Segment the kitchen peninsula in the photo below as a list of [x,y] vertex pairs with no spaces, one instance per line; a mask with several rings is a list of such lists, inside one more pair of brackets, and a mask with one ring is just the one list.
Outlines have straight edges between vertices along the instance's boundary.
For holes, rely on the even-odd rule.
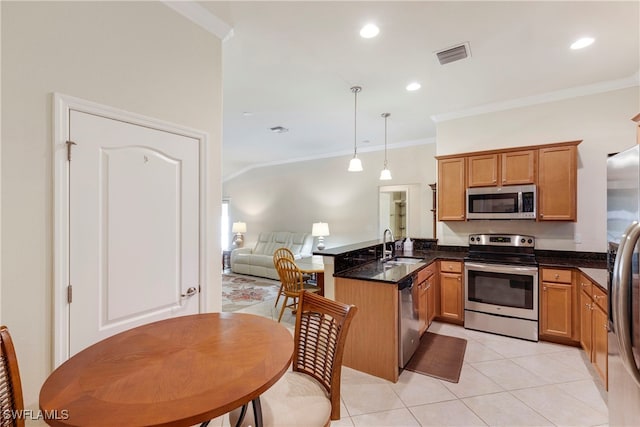
[[[464,263],[469,248],[465,246],[438,246],[435,239],[415,239],[412,252],[395,251],[396,261],[381,262],[383,241],[376,240],[314,252],[325,257],[325,268],[330,266],[331,271],[325,271],[325,276],[331,279],[332,299],[358,306],[359,312],[352,324],[345,348],[343,363],[354,369],[396,382],[401,368],[401,315],[399,311],[402,305],[400,287],[409,278],[413,279],[412,298],[419,317],[420,333],[425,331],[432,319],[464,325]],[[543,282],[541,274],[539,284],[541,291],[545,285],[558,291],[550,297],[564,298],[566,305],[557,304],[556,300],[549,300],[551,310],[546,309],[541,292],[540,311],[544,311],[549,327],[540,329],[540,339],[577,346],[581,345],[594,361],[602,350],[593,349],[587,326],[598,318],[580,312],[580,298],[590,297],[593,302],[602,301],[601,295],[606,295],[606,254],[536,250],[536,258],[541,272],[545,269],[552,273],[567,271],[568,283]],[[606,366],[600,375],[606,385]]]
[[[403,316],[398,313],[402,303],[398,286],[413,277],[414,284],[411,294],[415,307],[419,307],[422,313],[416,322],[423,322],[419,332],[426,330],[426,321],[439,311],[441,296],[436,285],[437,261],[441,259],[452,260],[461,265],[467,248],[459,247],[436,249],[434,239],[425,239],[414,242],[414,250],[410,252],[397,251],[396,256],[402,255],[406,259],[381,262],[383,241],[381,240],[329,249],[320,253],[326,257],[332,255],[334,271],[334,298],[338,301],[358,306],[359,311],[352,323],[345,347],[343,359],[344,365],[397,383],[401,361],[402,328],[399,327]],[[459,281],[460,290],[453,295],[456,306],[462,307],[462,282]],[[432,316],[427,313],[430,307]],[[412,338],[419,340],[419,336]]]

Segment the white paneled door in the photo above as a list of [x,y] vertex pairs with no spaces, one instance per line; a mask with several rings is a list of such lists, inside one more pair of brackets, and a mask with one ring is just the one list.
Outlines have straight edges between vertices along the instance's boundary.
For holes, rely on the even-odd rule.
[[138,325],[170,317],[199,312],[200,284],[200,141],[196,138],[100,115],[71,109],[68,113],[68,135],[70,147],[70,160],[68,164],[68,244],[69,258],[68,275],[71,292],[69,307],[69,356],[106,337]]

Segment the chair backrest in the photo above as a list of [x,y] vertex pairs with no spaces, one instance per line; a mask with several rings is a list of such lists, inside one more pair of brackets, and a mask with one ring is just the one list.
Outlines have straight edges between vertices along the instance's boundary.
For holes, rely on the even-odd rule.
[[276,261],[276,269],[283,287],[283,291],[290,296],[295,296],[304,289],[304,281],[303,274],[293,260],[286,258],[281,258]]
[[280,247],[274,251],[273,257],[274,267],[276,264],[278,259],[282,258],[286,258],[295,261],[295,258],[293,253],[288,248],[284,247]]
[[[16,354],[8,328],[0,325],[0,426],[11,426],[24,427],[25,423],[22,412],[24,407],[21,382]],[[6,415],[11,413],[11,417]]]
[[357,311],[356,307],[331,300],[309,292],[301,292],[297,314],[294,340],[293,371],[300,372],[310,375],[322,384],[329,395],[331,403],[331,419],[336,420],[340,418],[340,390],[342,359],[347,335],[351,322]]

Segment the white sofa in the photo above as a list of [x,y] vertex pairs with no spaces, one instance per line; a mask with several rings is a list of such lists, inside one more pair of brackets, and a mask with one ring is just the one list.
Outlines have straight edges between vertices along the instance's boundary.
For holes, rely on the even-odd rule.
[[273,254],[275,250],[281,247],[286,247],[292,251],[296,259],[313,255],[312,254],[314,239],[310,233],[298,233],[282,231],[280,232],[270,232],[260,233],[258,240],[254,248],[241,248],[235,249],[231,252],[230,261],[232,272],[269,278],[277,280],[279,279],[277,272],[273,263]]

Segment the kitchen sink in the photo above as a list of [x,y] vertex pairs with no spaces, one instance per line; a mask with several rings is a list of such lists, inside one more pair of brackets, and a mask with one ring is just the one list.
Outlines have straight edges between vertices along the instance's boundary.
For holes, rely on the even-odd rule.
[[420,258],[401,257],[395,257],[397,258],[393,258],[386,262],[389,264],[411,264],[409,265],[416,264],[424,261]]

